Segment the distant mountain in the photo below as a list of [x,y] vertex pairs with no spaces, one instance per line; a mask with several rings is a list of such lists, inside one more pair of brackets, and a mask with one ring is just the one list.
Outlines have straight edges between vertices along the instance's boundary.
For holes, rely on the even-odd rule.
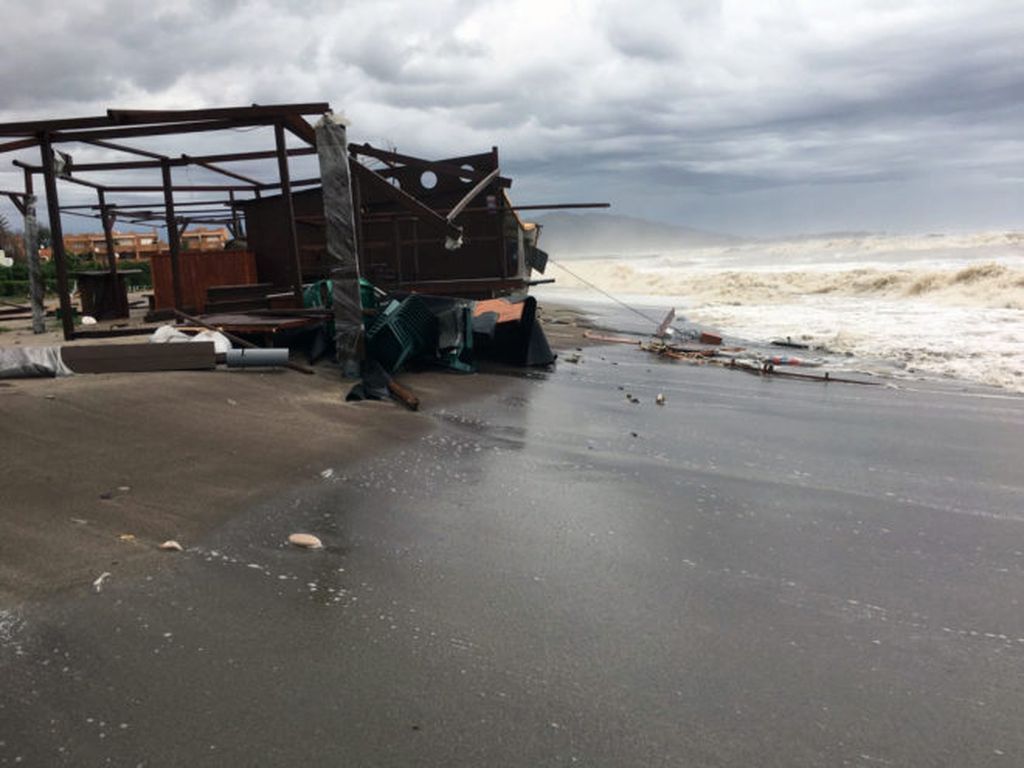
[[625,216],[601,213],[579,213],[557,212],[529,219],[543,226],[539,246],[556,258],[560,256],[651,254],[664,251],[735,244],[742,240],[737,237]]

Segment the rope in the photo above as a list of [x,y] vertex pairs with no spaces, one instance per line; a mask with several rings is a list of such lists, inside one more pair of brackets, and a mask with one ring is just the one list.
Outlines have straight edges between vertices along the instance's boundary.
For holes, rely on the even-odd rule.
[[559,262],[549,258],[549,262],[566,272],[577,280],[635,314],[652,323],[657,327],[661,321],[648,315],[624,302],[608,292],[574,272]]

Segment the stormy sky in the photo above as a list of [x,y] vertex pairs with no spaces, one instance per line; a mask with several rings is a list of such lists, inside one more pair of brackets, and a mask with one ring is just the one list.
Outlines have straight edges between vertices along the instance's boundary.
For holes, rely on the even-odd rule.
[[[1012,0],[747,0],[471,2],[467,0],[304,2],[201,0],[6,2],[0,58],[0,121],[100,113],[107,108],[182,108],[296,101],[327,101],[351,121],[350,137],[428,156],[466,154],[498,146],[517,202],[609,201],[614,211],[723,232],[764,235],[832,230],[940,231],[1021,227],[1024,210],[1024,3]],[[138,143],[177,153],[271,146],[271,136],[236,132],[224,136]],[[8,155],[0,157],[0,188],[20,188]],[[76,159],[116,159],[100,149],[73,148]],[[87,190],[69,187],[63,202],[93,202]],[[181,181],[207,180],[203,170],[182,171]],[[16,223],[14,209],[5,202],[0,210]],[[89,227],[69,218],[66,229]]]

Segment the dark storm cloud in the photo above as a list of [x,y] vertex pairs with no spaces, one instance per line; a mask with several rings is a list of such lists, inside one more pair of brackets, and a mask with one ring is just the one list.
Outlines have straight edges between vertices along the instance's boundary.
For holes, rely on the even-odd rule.
[[[741,230],[778,200],[778,227],[809,227],[790,218],[815,188],[834,214],[863,209],[864,194],[887,200],[892,190],[955,186],[967,178],[973,196],[1022,195],[1007,183],[1024,175],[1024,56],[1020,56],[1024,9],[1018,3],[993,0],[969,3],[939,0],[727,3],[710,0],[632,2],[628,0],[520,2],[308,2],[159,0],[145,4],[116,0],[69,4],[46,0],[5,7],[7,42],[0,50],[0,119],[100,112],[108,106],[173,107],[299,100],[328,100],[351,119],[353,139],[391,142],[412,153],[459,154],[498,145],[520,196],[613,199],[628,212],[653,212],[662,217],[701,215]],[[904,220],[850,221],[848,226],[914,226],[958,214],[948,206],[938,211],[923,201],[899,211]],[[0,168],[0,188],[15,178]]]

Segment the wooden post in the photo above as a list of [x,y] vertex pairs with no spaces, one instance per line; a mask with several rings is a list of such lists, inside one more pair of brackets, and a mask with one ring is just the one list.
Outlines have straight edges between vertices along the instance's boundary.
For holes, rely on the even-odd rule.
[[182,303],[183,295],[179,258],[180,254],[180,238],[175,215],[172,182],[171,167],[168,159],[162,159],[161,165],[165,210],[165,219],[168,238],[173,290],[173,303],[175,309],[183,309]]
[[288,237],[287,241],[290,260],[293,265],[294,292],[299,307],[303,306],[303,289],[302,270],[298,246],[297,232],[291,188],[284,132],[283,126],[278,122],[275,126],[275,135],[279,174],[282,195],[285,206],[286,221],[288,226]]
[[32,311],[32,323],[33,333],[40,334],[45,332],[45,284],[42,277],[39,256],[37,216],[32,172],[26,168],[24,174],[26,195],[24,199],[24,243],[29,272],[30,300]]
[[40,148],[51,235],[51,249],[56,265],[58,291],[59,295],[62,327],[65,340],[69,341],[74,338],[74,326],[68,280],[68,275],[55,173],[54,172],[54,155],[49,134],[44,132],[40,137]]
[[97,192],[102,224],[104,233],[109,272],[113,275],[117,275],[117,261],[112,233],[112,221],[108,207],[105,201],[105,194],[103,189],[98,189]]
[[235,204],[235,196],[233,191],[229,190],[229,199],[231,207],[231,225],[230,230],[233,238],[240,239],[241,237],[240,221],[237,208]]
[[103,189],[97,189],[98,200],[100,207],[101,219],[103,227],[108,265],[108,270],[110,274],[110,288],[118,299],[118,312],[120,317],[130,317],[130,312],[127,294],[121,294],[121,283],[117,275],[118,271],[117,256],[114,243],[112,229],[114,221],[114,215],[105,201],[105,193]]

